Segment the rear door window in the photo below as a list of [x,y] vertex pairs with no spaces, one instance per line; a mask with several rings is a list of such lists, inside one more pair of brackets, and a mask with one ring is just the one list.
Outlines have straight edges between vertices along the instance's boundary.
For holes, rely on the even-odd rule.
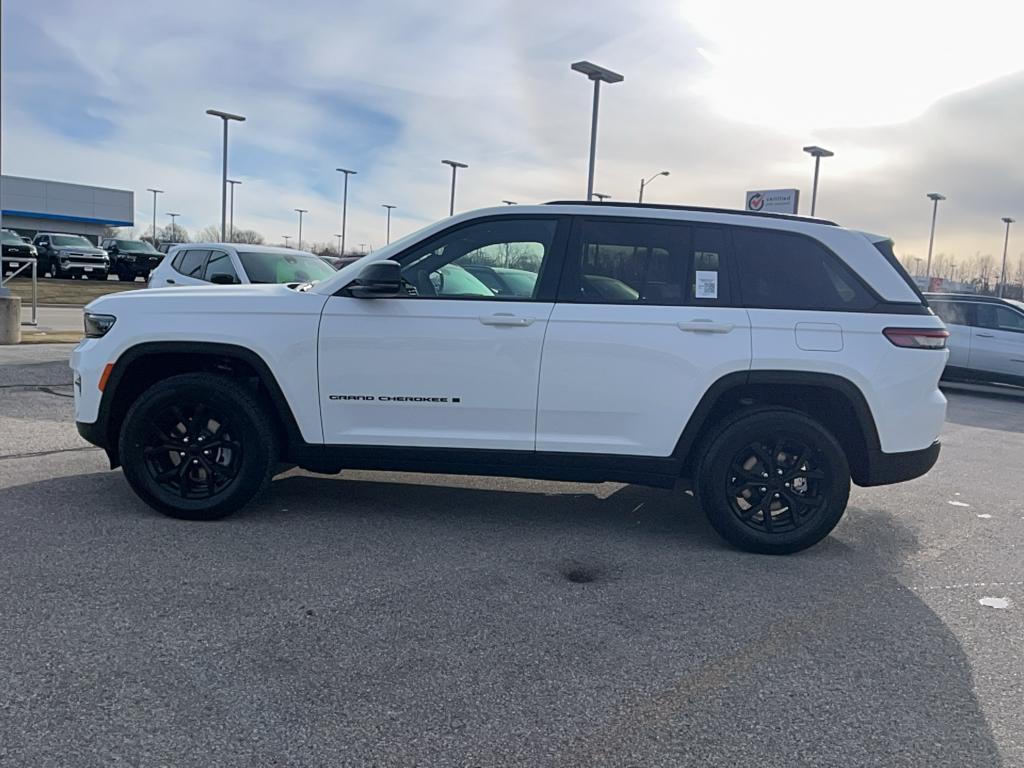
[[[180,261],[180,265],[176,265],[177,271],[186,276],[202,280],[204,277],[204,272],[207,260],[210,252],[206,250],[191,249],[186,251]],[[179,261],[176,257],[175,262]]]
[[755,308],[840,311],[862,311],[875,306],[875,299],[839,258],[820,242],[808,236],[789,232],[743,227],[732,227],[740,295],[745,306]]
[[231,277],[235,283],[240,283],[238,276],[230,257],[226,252],[218,251],[211,251],[205,270],[205,275],[204,279],[209,282],[212,282],[215,275],[227,275]]

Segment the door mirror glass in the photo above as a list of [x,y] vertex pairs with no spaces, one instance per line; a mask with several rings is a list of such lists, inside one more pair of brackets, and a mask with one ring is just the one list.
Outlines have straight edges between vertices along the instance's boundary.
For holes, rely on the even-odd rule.
[[357,298],[379,298],[396,297],[402,294],[402,286],[401,267],[397,262],[385,260],[368,264],[359,274],[349,288],[351,295]]

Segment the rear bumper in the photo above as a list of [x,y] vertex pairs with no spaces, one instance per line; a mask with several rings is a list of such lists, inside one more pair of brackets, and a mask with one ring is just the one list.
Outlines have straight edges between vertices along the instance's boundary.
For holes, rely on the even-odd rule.
[[927,448],[910,452],[890,453],[879,451],[869,451],[867,473],[857,481],[860,486],[873,486],[897,483],[913,479],[924,475],[935,465],[942,445],[936,441]]

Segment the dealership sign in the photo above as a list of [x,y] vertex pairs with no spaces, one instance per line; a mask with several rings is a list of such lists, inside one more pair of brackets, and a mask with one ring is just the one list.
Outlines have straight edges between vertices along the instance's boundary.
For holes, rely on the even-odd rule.
[[746,196],[745,209],[749,211],[771,213],[797,214],[799,202],[799,189],[774,189],[772,190],[763,190],[747,191]]

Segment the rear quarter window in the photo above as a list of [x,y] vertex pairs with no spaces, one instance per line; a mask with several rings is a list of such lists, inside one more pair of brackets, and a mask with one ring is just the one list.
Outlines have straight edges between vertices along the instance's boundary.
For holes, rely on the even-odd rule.
[[795,233],[746,227],[733,227],[734,255],[741,299],[745,306],[756,308],[839,311],[864,311],[878,303],[847,266],[829,249],[813,238]]

